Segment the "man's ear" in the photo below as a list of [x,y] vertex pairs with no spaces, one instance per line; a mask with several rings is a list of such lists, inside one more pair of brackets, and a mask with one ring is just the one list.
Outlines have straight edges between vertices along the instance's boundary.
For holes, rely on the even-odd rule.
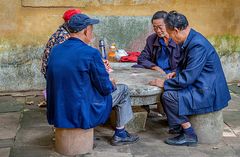
[[86,27],[83,31],[84,35],[87,36],[87,31],[88,31]]
[[178,34],[179,34],[180,30],[178,28],[174,28],[175,33]]

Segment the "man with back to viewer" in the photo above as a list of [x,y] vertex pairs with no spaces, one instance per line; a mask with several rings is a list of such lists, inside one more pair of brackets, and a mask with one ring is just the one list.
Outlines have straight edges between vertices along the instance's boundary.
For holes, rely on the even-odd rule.
[[183,128],[183,132],[178,136],[165,140],[165,143],[172,145],[195,145],[198,141],[197,136],[189,121],[187,115],[203,114],[220,110],[228,105],[228,102],[231,98],[218,54],[209,41],[199,33],[189,27],[187,19],[184,15],[172,10],[168,14],[165,20],[167,31],[170,36],[177,44],[181,44],[181,52],[183,57],[178,67],[176,75],[172,75],[170,79],[164,80],[160,79],[156,79],[150,82],[150,85],[152,85],[165,88],[162,97],[163,103],[167,116],[169,125],[176,125],[180,124]]
[[47,81],[47,116],[49,124],[53,125],[58,128],[79,128],[86,129],[93,128],[104,123],[108,118],[113,107],[116,108],[116,117],[117,122],[115,132],[111,140],[111,144],[115,146],[135,143],[139,140],[139,136],[130,134],[125,130],[124,125],[128,123],[132,119],[133,115],[131,105],[131,101],[129,91],[127,86],[122,84],[115,84],[114,80],[109,78],[109,74],[107,72],[99,51],[96,49],[88,45],[93,38],[93,24],[99,23],[99,20],[90,18],[86,15],[82,14],[77,14],[72,17],[68,23],[68,28],[70,32],[70,38],[63,43],[54,47],[51,52],[49,58],[46,77]]
[[[62,17],[64,19],[64,23],[60,25],[58,29],[52,34],[47,43],[44,50],[41,60],[42,64],[41,69],[41,71],[45,78],[46,78],[46,69],[48,61],[49,56],[51,51],[53,47],[64,42],[65,41],[69,38],[70,38],[70,33],[68,27],[68,23],[70,19],[73,15],[82,13],[82,11],[80,9],[72,8],[65,11]],[[103,60],[104,62],[104,64],[107,70],[110,68],[109,63],[107,60]],[[46,90],[43,91],[44,95],[44,96],[46,100]],[[44,102],[43,103],[44,105]]]

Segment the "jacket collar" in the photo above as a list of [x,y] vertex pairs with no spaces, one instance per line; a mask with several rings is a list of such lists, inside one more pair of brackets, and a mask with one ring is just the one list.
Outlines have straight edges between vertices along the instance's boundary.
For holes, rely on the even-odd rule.
[[154,34],[156,35],[156,37],[153,43],[153,46],[160,47],[159,38],[157,35],[158,34]]
[[186,48],[189,43],[195,35],[196,33],[196,31],[195,30],[191,28],[187,38],[186,39],[181,47],[182,49]]
[[[153,43],[153,46],[160,47],[161,46],[159,42],[160,39],[161,38],[156,35],[156,37]],[[170,37],[169,40],[168,46],[174,47],[174,49],[177,45]]]
[[174,41],[170,38],[168,45],[175,48],[177,45]]
[[81,39],[74,37],[69,37],[68,39],[69,41],[73,41],[80,42],[87,45],[87,44],[82,41]]

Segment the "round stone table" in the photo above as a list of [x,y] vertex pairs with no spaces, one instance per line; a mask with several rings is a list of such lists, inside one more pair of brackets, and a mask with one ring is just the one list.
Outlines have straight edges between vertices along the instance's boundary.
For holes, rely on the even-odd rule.
[[152,80],[158,78],[163,78],[163,76],[159,72],[147,69],[139,68],[134,68],[130,67],[134,64],[130,63],[110,63],[110,64],[114,71],[110,73],[110,77],[112,77],[116,80],[117,84],[124,84],[128,85],[130,93],[132,104],[132,106],[135,106],[150,105],[158,103],[160,100],[160,95],[163,91],[160,87],[151,86],[147,83]]
[[[160,96],[163,91],[161,88],[153,86],[148,85],[149,81],[153,80],[154,79],[163,77],[159,72],[147,69],[139,68],[132,68],[133,63],[110,63],[110,65],[114,71],[110,73],[110,77],[112,77],[116,80],[117,84],[127,84],[130,92],[131,101],[133,108],[134,116],[133,118],[125,127],[129,130],[133,132],[137,132],[143,130],[145,130],[145,125],[147,117],[147,111],[139,106],[148,105],[152,105],[156,104],[160,102]],[[116,117],[115,112],[112,112],[110,120],[113,127],[115,127]]]

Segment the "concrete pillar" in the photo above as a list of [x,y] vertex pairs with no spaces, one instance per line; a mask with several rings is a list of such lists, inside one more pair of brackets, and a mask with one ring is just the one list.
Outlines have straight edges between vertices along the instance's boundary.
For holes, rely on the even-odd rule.
[[190,121],[198,136],[199,143],[210,144],[212,144],[219,143],[223,135],[223,121],[222,110],[219,111],[205,114],[197,115],[193,115],[189,117],[190,119]]
[[93,148],[93,129],[84,130],[82,129],[68,129],[56,128],[55,137],[55,148],[56,152],[57,152],[64,155],[72,155],[85,154],[91,152]]

